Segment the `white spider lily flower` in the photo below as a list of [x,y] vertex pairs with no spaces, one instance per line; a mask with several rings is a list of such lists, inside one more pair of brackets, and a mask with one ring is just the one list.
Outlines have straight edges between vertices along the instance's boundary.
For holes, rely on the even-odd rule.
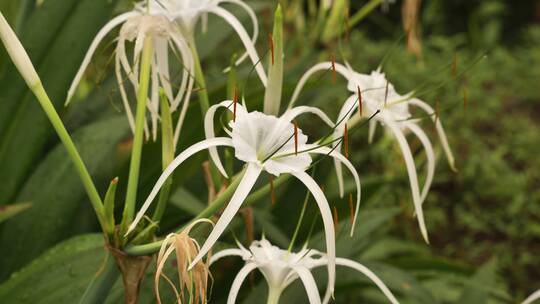
[[[205,26],[208,14],[212,14],[221,18],[231,26],[236,31],[246,50],[246,53],[239,57],[235,64],[237,65],[244,61],[248,56],[255,66],[256,71],[263,84],[266,86],[267,81],[267,77],[255,48],[255,43],[258,37],[259,33],[258,21],[255,13],[243,0],[149,0],[149,11],[167,15],[172,20],[176,20],[184,34],[189,40],[193,37],[196,25],[200,18],[203,22],[203,26]],[[237,6],[247,13],[252,22],[253,32],[250,38],[246,29],[236,17],[228,11],[220,6],[220,4],[232,4]]]
[[[540,290],[537,290],[528,297],[521,303],[524,304],[533,304],[535,301],[540,300]],[[212,262],[213,261],[210,261],[210,266]]]
[[[177,143],[192,91],[194,82],[192,75],[194,70],[194,60],[189,45],[177,26],[176,22],[160,12],[154,12],[139,3],[134,10],[120,15],[114,18],[101,29],[91,44],[79,70],[74,79],[68,93],[66,104],[71,100],[94,54],[102,40],[115,28],[121,25],[119,35],[116,40],[115,61],[115,71],[119,89],[131,129],[135,129],[134,117],[125,88],[126,78],[133,87],[135,93],[139,89],[139,63],[145,39],[152,38],[153,50],[151,65],[151,90],[148,98],[147,107],[150,113],[152,128],[151,132],[154,139],[157,135],[157,125],[159,118],[159,91],[162,87],[169,102],[171,112],[175,112],[183,102],[178,122],[174,133],[175,145]],[[177,91],[174,87],[170,72],[169,61],[169,51],[179,55],[183,65],[182,78]],[[131,61],[127,57],[126,42],[134,42],[133,57]],[[151,134],[147,123],[145,123],[145,131],[147,138]]]
[[[339,136],[344,132],[345,124],[351,119],[352,115],[361,109],[363,118],[374,117],[369,123],[369,138],[370,142],[373,137],[377,122],[384,126],[396,139],[403,154],[409,178],[413,201],[421,232],[426,242],[429,242],[423,214],[422,205],[426,198],[433,179],[435,168],[435,157],[432,145],[427,135],[412,118],[409,107],[414,106],[427,113],[435,123],[439,138],[451,168],[455,171],[454,158],[449,146],[447,138],[440,120],[432,107],[419,99],[413,97],[413,93],[402,95],[398,94],[394,87],[380,70],[374,71],[369,75],[357,73],[347,66],[331,62],[324,62],[314,66],[303,75],[294,92],[289,107],[292,107],[298,98],[302,89],[310,77],[318,71],[327,71],[333,69],[348,80],[347,89],[354,94],[348,98],[344,104],[337,119],[339,123],[335,128],[334,137]],[[413,156],[405,136],[405,131],[410,131],[419,139],[425,150],[427,159],[427,175],[421,192]],[[337,162],[335,166],[340,192],[343,196],[343,181],[341,165]],[[341,148],[341,142],[337,142],[335,147],[339,152]],[[373,115],[378,111],[378,115]],[[357,104],[361,101],[362,105]]]
[[31,89],[36,89],[36,87],[41,85],[41,81],[27,53],[21,43],[1,12],[0,13],[0,39],[3,43],[6,50],[24,80]]
[[[240,249],[226,249],[216,253],[211,258],[209,262],[210,266],[217,261],[225,257],[232,256],[240,256],[245,261],[245,265],[238,273],[234,280],[228,295],[227,304],[234,304],[242,284],[250,272],[257,269],[262,273],[269,287],[269,296],[268,303],[278,303],[280,295],[289,285],[299,278],[302,282],[305,288],[310,304],[316,304],[321,303],[320,295],[311,270],[315,268],[327,265],[329,262],[329,256],[316,250],[304,248],[298,252],[291,252],[279,248],[273,245],[267,240],[263,239],[264,240],[252,242],[248,250],[240,246]],[[395,297],[382,280],[379,279],[376,274],[363,265],[353,260],[342,258],[335,258],[336,264],[342,266],[353,269],[363,274],[373,281],[389,300],[393,304],[399,303]],[[328,303],[330,298],[328,293],[322,303]]]
[[[215,148],[221,146],[232,147],[235,151],[235,157],[240,160],[246,162],[246,170],[236,190],[212,231],[206,240],[192,264],[197,263],[212,247],[231,222],[255,184],[261,173],[265,171],[276,176],[283,174],[291,174],[303,183],[312,194],[320,210],[325,228],[327,253],[329,258],[329,286],[333,286],[335,278],[335,232],[332,215],[327,199],[315,180],[306,172],[312,161],[310,154],[317,154],[328,155],[342,163],[349,169],[354,177],[357,188],[357,207],[360,201],[360,179],[353,165],[340,153],[327,147],[307,143],[308,138],[290,122],[296,117],[304,113],[311,113],[321,117],[328,125],[333,125],[330,119],[319,109],[310,107],[300,107],[289,110],[280,117],[271,116],[258,112],[249,112],[242,106],[232,101],[225,101],[209,108],[205,118],[205,128],[207,139],[191,146],[178,155],[164,171],[129,228],[128,233],[132,231],[140,221],[165,182],[177,167],[194,154],[205,149],[210,149],[212,160],[223,175],[227,177]],[[235,116],[234,121],[230,122],[231,130],[226,130],[230,137],[214,137],[213,120],[215,112],[220,106],[232,111]],[[356,221],[358,207],[355,216]],[[329,287],[328,291],[333,292]]]

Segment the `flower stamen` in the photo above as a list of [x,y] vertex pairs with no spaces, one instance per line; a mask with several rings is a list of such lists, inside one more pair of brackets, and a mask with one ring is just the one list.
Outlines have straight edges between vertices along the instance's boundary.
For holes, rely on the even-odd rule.
[[385,109],[387,106],[388,93],[389,89],[389,81],[387,81],[386,84],[385,90],[384,105]]
[[275,63],[275,51],[273,37],[271,33],[269,33],[268,36],[268,42],[271,53],[271,60],[273,66]]
[[234,90],[233,105],[233,121],[237,120],[236,119],[237,108],[238,96],[238,90],[236,86]]
[[339,229],[339,221],[337,208],[334,205],[333,210],[333,218],[335,230],[336,234],[337,233]]
[[335,59],[335,57],[336,56],[332,55],[332,73],[333,71],[332,78],[333,76],[332,81],[335,84],[337,80],[337,73]]

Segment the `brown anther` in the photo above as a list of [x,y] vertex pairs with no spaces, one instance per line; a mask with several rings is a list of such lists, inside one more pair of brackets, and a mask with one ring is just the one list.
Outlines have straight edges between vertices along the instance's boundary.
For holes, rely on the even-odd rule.
[[361,90],[359,86],[357,87],[358,93],[358,109],[360,117],[364,116],[363,115],[363,108],[362,99]]
[[333,216],[334,226],[337,234],[339,221],[337,209],[334,205],[333,210]]
[[119,179],[120,178],[116,177],[110,182],[113,184],[117,184],[119,180]]
[[293,122],[294,126],[294,137],[295,153],[295,157],[298,153],[298,126],[296,122]]
[[321,191],[324,193],[326,189],[325,190],[325,185],[321,184],[320,187]]
[[273,66],[275,62],[275,53],[273,37],[271,33],[269,33],[268,36],[268,42],[271,54],[271,60]]
[[276,199],[274,189],[274,177],[271,175],[269,175],[270,194],[271,198],[271,204],[274,205],[275,205]]
[[349,203],[350,216],[350,220],[351,226],[352,226],[354,222],[354,218],[355,210],[353,203],[353,197],[351,192],[349,195],[349,199],[348,203]]
[[384,105],[386,108],[387,104],[388,95],[389,87],[389,81],[387,81],[385,89],[385,94]]
[[349,144],[348,127],[346,122],[345,124],[344,133],[343,138],[344,136],[344,143],[345,157],[348,158],[349,158]]
[[238,90],[235,86],[234,92],[233,103],[233,121],[237,120],[236,119],[237,105],[239,96],[238,95]]
[[336,66],[335,57],[336,56],[332,55],[332,68],[333,76],[332,74],[333,79],[332,80],[334,84],[336,83],[337,79],[337,75]]

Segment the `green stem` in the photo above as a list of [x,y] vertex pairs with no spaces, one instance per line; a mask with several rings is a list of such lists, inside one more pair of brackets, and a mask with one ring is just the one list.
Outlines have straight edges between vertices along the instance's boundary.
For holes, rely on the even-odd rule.
[[371,0],[370,2],[365,5],[356,13],[351,17],[349,22],[349,26],[352,27],[356,25],[361,21],[379,5],[382,3],[382,0]]
[[201,63],[198,54],[195,42],[195,38],[191,37],[189,44],[193,58],[195,71],[194,71],[196,83],[198,87],[198,95],[201,112],[204,117],[209,107],[209,100],[207,88],[205,78],[202,69]]
[[278,304],[282,291],[281,289],[272,287],[269,286],[267,304]]
[[153,42],[151,37],[145,38],[141,62],[139,88],[137,98],[137,103],[134,138],[133,143],[128,181],[125,204],[121,226],[121,234],[123,235],[133,219],[136,201],[141,159],[144,136],[144,126],[146,118],[146,103],[148,96],[149,84],[153,51]]
[[291,252],[293,248],[297,238],[300,228],[302,224],[306,209],[307,209],[307,204],[309,200],[310,194],[309,190],[305,197],[297,225],[296,226],[294,233],[288,248],[288,251]]
[[68,153],[82,182],[102,228],[104,231],[106,227],[105,212],[103,204],[99,194],[87,169],[76,147],[58,114],[55,109],[42,84],[38,83],[37,85],[31,88],[41,105]]

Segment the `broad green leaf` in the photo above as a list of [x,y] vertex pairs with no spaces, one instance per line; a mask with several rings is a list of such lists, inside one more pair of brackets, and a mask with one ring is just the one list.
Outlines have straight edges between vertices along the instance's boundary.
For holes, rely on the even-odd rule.
[[498,264],[496,259],[492,259],[480,267],[477,271],[470,279],[465,282],[465,287],[458,302],[463,304],[484,303],[489,303],[490,298],[493,294],[497,294],[500,296],[504,296],[504,290],[498,288],[498,277],[497,273],[498,269]]
[[[63,104],[69,86],[93,37],[109,17],[115,1],[105,0],[48,0],[37,8],[30,19],[26,23],[22,36],[22,40],[35,64],[49,95],[57,107]],[[13,198],[26,178],[53,132],[51,126],[34,97],[13,68],[9,68],[0,82],[0,90],[3,109],[0,113],[0,180],[0,201],[8,201]]]
[[76,237],[60,244],[49,250],[27,266],[12,275],[9,280],[0,285],[0,297],[3,303],[13,303],[22,304],[27,303],[60,304],[77,303],[83,294],[86,287],[100,268],[105,265],[106,252],[104,248],[103,237],[97,234],[90,234]]
[[[56,243],[79,232],[93,227],[94,218],[88,216],[92,212],[86,213],[84,222],[76,217],[82,211],[89,209],[90,205],[88,201],[82,185],[62,145],[58,145],[38,167],[34,174],[29,178],[18,197],[18,201],[33,201],[33,207],[26,212],[6,222],[0,234],[0,247],[2,251],[0,258],[0,275],[5,278],[8,274],[22,266]],[[83,128],[74,135],[74,140],[82,156],[95,180],[106,181],[110,180],[115,163],[114,157],[118,142],[126,135],[128,129],[124,116],[101,121]]]
[[12,217],[13,217],[31,207],[33,203],[22,203],[18,204],[4,206],[0,206],[0,223],[1,223]]

